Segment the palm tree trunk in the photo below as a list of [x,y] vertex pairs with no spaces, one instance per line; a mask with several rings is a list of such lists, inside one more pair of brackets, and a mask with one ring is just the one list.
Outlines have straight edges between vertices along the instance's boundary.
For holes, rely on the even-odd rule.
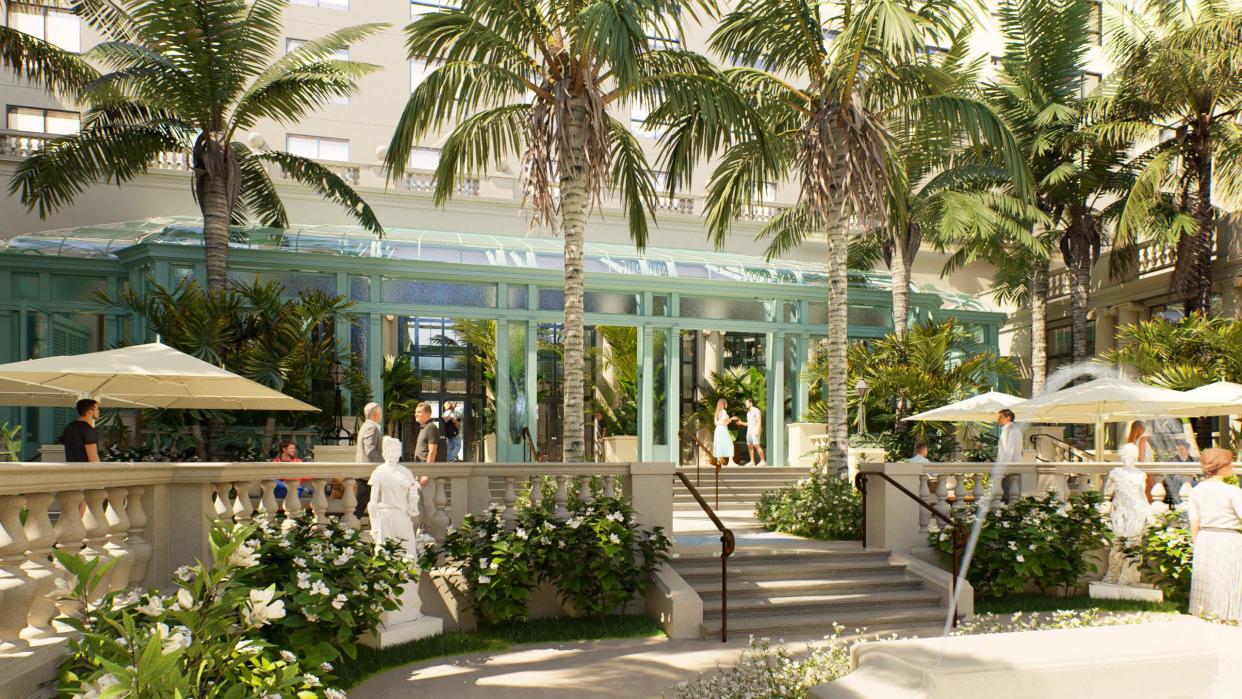
[[828,421],[826,432],[828,438],[828,468],[830,473],[842,473],[848,468],[847,354],[848,350],[848,284],[846,215],[842,213],[829,217],[826,233],[828,252],[827,270],[829,283],[827,345],[827,401]]
[[912,262],[906,255],[904,240],[897,239],[892,246],[892,261],[890,267],[892,277],[891,281],[892,311],[894,333],[899,336],[905,334],[907,327],[909,315],[909,291],[910,269]]
[[1047,262],[1038,262],[1032,272],[1030,296],[1031,314],[1031,350],[1032,396],[1036,396],[1043,392],[1047,368],[1046,328],[1047,322],[1048,280],[1049,273]]
[[1195,293],[1191,310],[1200,311],[1207,315],[1211,307],[1213,254],[1215,230],[1212,203],[1212,158],[1211,147],[1203,137],[1195,160],[1197,193],[1194,212],[1197,230],[1195,234]]
[[[584,275],[583,266],[585,226],[590,206],[587,178],[587,165],[584,152],[577,148],[561,154],[560,193],[561,230],[564,237],[564,331],[563,336],[564,368],[562,434],[563,461],[580,462],[585,459],[584,432],[584,391],[585,369],[584,332]],[[579,104],[570,107],[570,121],[563,127],[568,129],[568,143],[583,144],[586,140],[586,106]]]
[[1086,244],[1075,244],[1070,267],[1072,332],[1072,356],[1075,363],[1087,360],[1087,345],[1089,300],[1092,262],[1090,252]]
[[226,185],[221,177],[209,177],[204,183],[200,204],[203,220],[204,246],[207,274],[207,287],[211,290],[224,290],[227,285],[227,265],[230,217]]

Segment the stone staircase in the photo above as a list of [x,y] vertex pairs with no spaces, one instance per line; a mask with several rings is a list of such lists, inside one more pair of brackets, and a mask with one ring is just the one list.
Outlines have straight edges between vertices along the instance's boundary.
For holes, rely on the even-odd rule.
[[[731,467],[721,470],[719,509],[715,508],[714,473],[704,468],[699,492],[736,536],[737,548],[728,563],[728,628],[730,637],[765,636],[774,638],[821,637],[832,632],[838,623],[848,635],[864,628],[867,634],[938,635],[946,615],[939,592],[927,588],[921,579],[907,572],[905,566],[891,562],[887,550],[864,549],[859,542],[822,542],[765,531],[753,513],[754,502],[762,492],[778,488],[805,475],[801,469]],[[702,597],[704,608],[703,637],[718,637],[722,619],[722,602],[719,534],[688,491],[677,480],[674,501],[674,569]],[[694,483],[694,469],[684,469]]]

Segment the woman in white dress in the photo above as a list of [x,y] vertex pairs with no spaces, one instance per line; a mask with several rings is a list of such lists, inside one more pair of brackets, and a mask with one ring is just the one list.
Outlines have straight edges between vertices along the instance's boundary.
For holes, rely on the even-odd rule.
[[734,445],[733,438],[729,430],[730,424],[737,419],[729,416],[727,410],[727,403],[725,399],[719,399],[717,405],[714,418],[715,428],[713,442],[713,457],[718,460],[723,459],[725,465],[731,462],[734,452]]
[[[1136,450],[1137,457],[1135,461],[1147,463],[1155,461],[1146,432],[1145,424],[1140,420],[1135,420],[1131,425],[1127,439],[1127,444],[1122,447],[1133,446]],[[1154,475],[1147,475],[1144,490],[1147,501],[1151,503],[1151,490],[1157,480]]]
[[1201,467],[1206,477],[1190,491],[1188,511],[1194,548],[1189,612],[1214,619],[1237,621],[1242,620],[1242,489],[1225,482],[1225,478],[1233,475],[1232,453],[1224,448],[1206,449],[1201,455]]

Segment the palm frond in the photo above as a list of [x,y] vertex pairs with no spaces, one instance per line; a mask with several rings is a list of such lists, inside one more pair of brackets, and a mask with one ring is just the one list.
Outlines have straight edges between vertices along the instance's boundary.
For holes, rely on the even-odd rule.
[[372,209],[351,186],[332,170],[313,160],[281,151],[252,152],[251,157],[262,162],[269,162],[279,166],[287,177],[309,187],[324,198],[339,205],[365,229],[382,236],[384,230]]

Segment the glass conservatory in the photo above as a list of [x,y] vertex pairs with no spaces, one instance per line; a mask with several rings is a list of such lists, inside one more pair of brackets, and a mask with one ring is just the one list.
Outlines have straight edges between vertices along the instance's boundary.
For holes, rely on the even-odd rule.
[[[438,409],[450,401],[463,407],[464,460],[522,461],[530,458],[530,444],[553,460],[560,458],[563,365],[560,352],[563,295],[561,240],[391,228],[381,240],[355,227],[322,225],[287,229],[251,228],[234,231],[229,274],[238,281],[276,280],[291,294],[315,289],[350,300],[349,316],[338,319],[334,333],[365,365],[374,394],[381,395],[385,356],[408,355],[420,378],[420,397]],[[677,433],[699,406],[715,373],[736,367],[756,367],[763,375],[764,427],[770,464],[786,463],[785,422],[795,421],[809,405],[809,387],[800,375],[812,344],[825,333],[827,278],[821,266],[702,250],[649,248],[641,252],[626,244],[586,243],[587,405],[606,407],[613,416],[612,435],[629,438],[638,460],[686,461],[694,457]],[[166,218],[23,235],[0,243],[0,362],[100,350],[121,341],[142,342],[152,339],[140,318],[100,303],[97,292],[139,287],[151,280],[168,288],[186,277],[205,279],[200,226],[196,219]],[[981,349],[996,350],[1003,314],[984,311],[970,296],[917,289],[911,295],[912,314],[919,318],[955,317],[975,330]],[[851,338],[878,337],[892,326],[888,275],[851,273],[849,318]],[[66,409],[0,408],[0,419],[24,424],[30,445],[51,441],[70,416]],[[483,357],[508,358],[485,367]],[[587,433],[585,442],[592,453],[597,442]]]

